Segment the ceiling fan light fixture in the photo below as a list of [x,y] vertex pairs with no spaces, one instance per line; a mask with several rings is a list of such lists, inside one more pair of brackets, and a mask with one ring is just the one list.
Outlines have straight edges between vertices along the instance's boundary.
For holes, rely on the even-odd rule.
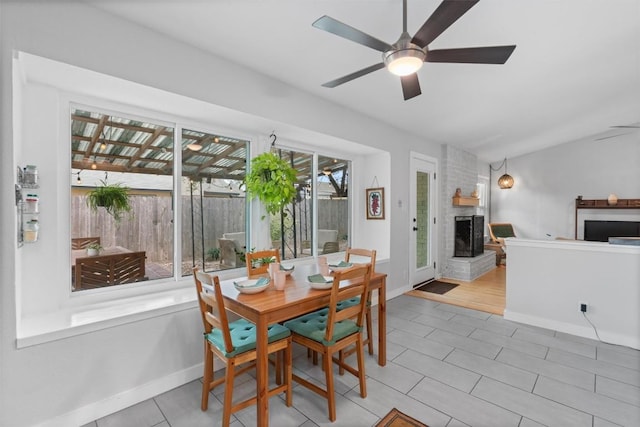
[[196,142],[197,143],[192,143],[187,145],[187,148],[192,151],[199,151],[203,148],[202,145]]
[[332,170],[332,169],[328,167],[324,167],[326,168],[323,168],[322,173],[326,176],[327,176],[331,175],[333,171]]
[[408,48],[386,52],[384,55],[384,63],[388,70],[393,74],[399,76],[404,76],[412,74],[418,71],[422,67],[426,54],[421,48],[408,47]]

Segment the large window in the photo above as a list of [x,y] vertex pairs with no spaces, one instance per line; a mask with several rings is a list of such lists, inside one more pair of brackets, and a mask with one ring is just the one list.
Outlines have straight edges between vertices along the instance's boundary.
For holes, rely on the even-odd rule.
[[[349,216],[348,185],[348,161],[331,157],[320,156],[314,161],[314,154],[282,149],[276,150],[281,158],[287,160],[297,172],[297,198],[282,210],[280,214],[271,215],[270,232],[273,247],[281,250],[281,258],[286,259],[306,257],[316,254],[325,254],[344,250],[348,243]],[[317,216],[314,222],[314,210],[317,206]],[[314,237],[314,228],[318,231]]]
[[191,275],[193,267],[203,268],[207,271],[244,267],[246,248],[246,200],[242,185],[246,171],[247,141],[237,139],[221,135],[182,129],[182,218],[181,222],[182,256],[182,275]]
[[326,254],[345,250],[348,244],[349,222],[349,196],[348,192],[349,176],[349,161],[332,157],[318,156],[319,172],[316,179],[318,206],[318,219],[317,246],[319,253]]
[[[189,276],[195,266],[208,272],[245,267],[245,253],[254,249],[248,237],[247,204],[243,184],[246,172],[249,141],[244,139],[178,124],[105,113],[95,109],[75,107],[71,112],[71,286],[74,291]],[[280,249],[284,260],[342,251],[348,244],[349,222],[349,160],[280,148],[276,152],[297,171],[297,198],[279,213],[270,217],[271,246]]]
[[[245,174],[248,141],[195,130],[181,129],[180,145],[182,161],[178,168],[174,167],[176,145],[174,141],[175,124],[165,124],[74,108],[71,112],[71,146],[72,188],[71,213],[72,287],[73,291],[177,277],[191,274],[192,268],[197,266],[209,271],[240,267],[240,257],[245,248],[245,199],[240,187]],[[180,206],[177,234],[174,229],[176,206]],[[180,174],[178,198],[174,182]],[[181,255],[177,267],[174,262],[177,249]]]

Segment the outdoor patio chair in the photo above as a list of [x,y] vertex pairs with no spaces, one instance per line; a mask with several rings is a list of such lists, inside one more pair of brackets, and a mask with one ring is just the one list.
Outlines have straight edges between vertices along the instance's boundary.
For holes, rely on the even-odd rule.
[[336,241],[330,241],[324,243],[322,251],[322,254],[326,254],[338,252],[339,250],[339,243]]
[[90,237],[72,238],[71,240],[71,244],[72,250],[77,250],[84,249],[89,245],[93,243],[97,243],[99,246],[101,241],[99,236],[97,237]]

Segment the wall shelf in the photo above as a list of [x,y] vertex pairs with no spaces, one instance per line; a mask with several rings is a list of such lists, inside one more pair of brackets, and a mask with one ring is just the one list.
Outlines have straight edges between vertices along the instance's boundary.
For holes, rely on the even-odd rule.
[[578,210],[581,209],[640,209],[640,199],[617,199],[616,204],[610,204],[608,199],[583,199],[580,197],[575,199],[575,237],[577,240],[578,230]]
[[475,197],[467,197],[463,196],[455,197],[456,196],[452,197],[452,205],[455,206],[479,206],[479,198]]

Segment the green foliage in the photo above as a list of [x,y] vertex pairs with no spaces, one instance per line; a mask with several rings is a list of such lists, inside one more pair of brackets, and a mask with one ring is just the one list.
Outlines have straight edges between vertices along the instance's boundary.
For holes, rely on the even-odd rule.
[[[272,242],[280,241],[287,239],[287,235],[293,227],[293,219],[292,215],[288,214],[289,208],[285,208],[282,220],[280,214],[272,215],[270,217],[270,235]],[[285,236],[282,235],[282,223],[284,223],[284,230]]]
[[208,249],[207,254],[208,258],[215,261],[220,259],[220,248],[215,247],[213,248]]
[[[241,262],[246,263],[246,253],[242,251],[238,251],[235,247],[234,250],[234,251],[236,255],[237,255]],[[253,252],[255,249],[256,248],[251,248],[248,252]]]
[[99,244],[100,243],[95,242],[88,244],[86,247],[86,249],[94,249],[98,251],[100,251],[104,248]]
[[296,181],[296,171],[286,161],[279,158],[276,154],[269,152],[265,152],[252,159],[250,173],[246,176],[245,180],[247,192],[250,198],[258,197],[260,201],[264,204],[266,209],[269,214],[278,214],[282,208],[293,201],[296,195],[295,185]]
[[87,196],[87,204],[93,211],[97,211],[98,207],[104,207],[109,214],[112,215],[116,222],[120,222],[124,213],[131,213],[132,208],[131,208],[128,194],[129,188],[124,186],[120,183],[112,184],[108,184],[102,180],[102,185],[89,192]]

